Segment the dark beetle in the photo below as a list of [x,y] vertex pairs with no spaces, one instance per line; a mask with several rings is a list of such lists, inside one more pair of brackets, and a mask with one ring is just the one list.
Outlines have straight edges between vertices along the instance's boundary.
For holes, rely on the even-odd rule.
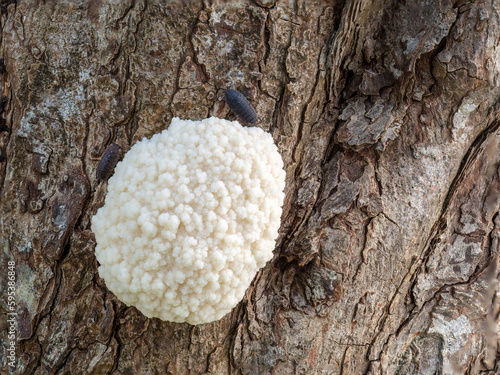
[[103,154],[101,159],[98,164],[96,172],[97,180],[100,181],[104,181],[108,179],[114,171],[116,165],[121,157],[121,148],[118,144],[114,143],[109,145]]
[[231,110],[237,115],[239,119],[246,123],[250,124],[254,124],[258,121],[258,117],[256,112],[248,100],[244,96],[243,94],[236,90],[232,89],[225,90],[225,100]]

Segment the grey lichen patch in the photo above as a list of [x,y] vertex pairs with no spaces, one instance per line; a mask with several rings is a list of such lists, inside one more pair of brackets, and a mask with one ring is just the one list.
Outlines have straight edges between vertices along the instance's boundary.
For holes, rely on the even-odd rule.
[[384,129],[378,142],[377,141],[377,146],[376,146],[378,150],[384,150],[389,142],[396,139],[399,136],[402,124],[398,121],[392,121],[389,125],[389,126]]
[[474,93],[464,98],[460,106],[455,113],[453,117],[453,128],[452,133],[454,138],[464,141],[467,139],[467,130],[470,126],[470,122],[471,114],[477,109],[480,104],[484,99],[479,95]]
[[443,337],[440,334],[434,333],[422,334],[415,338],[407,348],[399,361],[398,368],[396,372],[397,375],[409,375],[413,374],[432,375],[442,373],[443,363],[443,358],[442,354],[444,343]]
[[339,300],[342,292],[341,283],[341,277],[334,271],[322,267],[318,267],[310,265],[300,271],[296,277],[300,280],[304,289],[304,296],[310,305],[316,306],[320,304],[331,302]]
[[456,317],[450,316],[446,316],[449,314],[435,314],[433,320],[433,325],[429,331],[431,333],[435,332],[442,336],[444,340],[443,351],[446,358],[445,369],[444,367],[445,373],[454,372],[459,369],[459,361],[455,362],[451,360],[454,357],[460,352],[470,339],[470,336],[475,334],[475,331],[469,319],[463,314]]
[[382,139],[384,132],[390,128],[395,119],[392,111],[394,107],[393,105],[384,101],[377,101],[373,104],[365,97],[350,100],[338,118],[346,122],[341,126],[336,134],[337,141],[348,147],[357,148],[365,147],[377,143],[380,139],[384,145],[389,139],[394,139],[397,134],[394,130],[399,126],[392,126],[392,133]]
[[[45,343],[46,347],[46,350],[41,360],[44,367],[50,370],[55,370],[59,364],[63,364],[66,350],[70,347],[71,333],[71,325],[69,321],[65,320],[58,320],[51,324],[50,330],[51,334]],[[72,311],[68,314],[75,314],[74,310]]]
[[450,285],[461,282],[466,282],[474,272],[484,257],[482,239],[484,234],[478,236],[476,239],[455,234],[453,242],[446,244],[439,244],[436,248],[436,252],[439,256],[432,256],[427,266],[429,271],[419,275],[415,286],[414,293],[417,304],[421,305],[440,288],[444,285]]
[[51,153],[52,155],[52,150],[50,149],[49,148],[48,152],[41,154],[43,153],[36,153],[38,152],[33,153],[33,167],[36,172],[40,174],[47,174],[48,170],[48,166],[50,158]]
[[[52,270],[46,266],[42,269],[38,269],[35,274],[33,267],[28,264],[21,264],[16,267],[16,273],[19,280],[27,280],[18,284],[17,293],[17,312],[21,314],[22,318],[19,327],[19,340],[28,339],[33,333],[34,324],[37,317],[35,313],[36,308],[45,309],[49,301],[45,297],[51,295],[54,289],[54,284],[52,281],[55,276]],[[35,263],[37,256],[34,256],[30,263]],[[37,253],[40,249],[36,249]]]

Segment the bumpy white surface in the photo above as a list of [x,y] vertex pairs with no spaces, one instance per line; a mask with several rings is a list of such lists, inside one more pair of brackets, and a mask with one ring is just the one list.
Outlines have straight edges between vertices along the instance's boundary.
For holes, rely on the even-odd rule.
[[108,183],[108,191],[104,205],[93,218],[92,227],[97,242],[96,255],[100,264],[99,273],[110,290],[124,303],[137,307],[144,315],[169,321],[202,324],[222,318],[241,300],[257,271],[271,258],[280,224],[281,208],[284,197],[285,176],[282,160],[270,134],[258,128],[243,127],[238,123],[212,117],[201,121],[173,119],[168,129],[134,145],[118,165]]

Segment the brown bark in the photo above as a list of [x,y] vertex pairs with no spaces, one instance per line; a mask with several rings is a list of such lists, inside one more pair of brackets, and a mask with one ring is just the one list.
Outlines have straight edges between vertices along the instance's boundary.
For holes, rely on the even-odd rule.
[[[11,259],[16,263],[18,316],[16,373],[65,373],[370,374],[498,373],[500,369],[496,331],[498,320],[497,265],[500,233],[499,190],[500,4],[495,0],[421,0],[257,1],[250,3],[189,3],[95,0],[91,1],[2,1],[1,23],[3,118],[0,135],[0,188],[2,273]],[[96,165],[105,148],[113,141],[131,145],[166,128],[173,116],[194,119],[216,116],[234,119],[222,101],[224,88],[235,87],[249,97],[282,153],[287,173],[286,199],[275,257],[256,277],[244,300],[223,320],[198,327],[149,319],[116,299],[98,276],[90,220],[105,197],[106,184],[96,182]],[[2,344],[2,370],[9,370]],[[2,340],[5,344],[6,318],[2,318]],[[4,297],[2,311],[10,311]],[[5,296],[7,278],[1,281]]]

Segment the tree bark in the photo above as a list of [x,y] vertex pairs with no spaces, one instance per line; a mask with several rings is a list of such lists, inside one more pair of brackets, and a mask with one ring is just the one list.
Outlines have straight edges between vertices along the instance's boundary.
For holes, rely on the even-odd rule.
[[[499,321],[498,282],[500,161],[500,3],[495,0],[407,0],[257,1],[249,3],[124,1],[32,1],[2,1],[2,121],[0,129],[0,187],[2,275],[7,275],[8,261],[15,261],[17,316],[15,366],[7,362],[7,276],[2,277],[2,369],[21,374],[69,373],[162,374],[455,374],[500,373],[497,327]],[[221,321],[198,326],[147,319],[139,311],[120,302],[98,277],[94,237],[90,229],[91,218],[104,201],[107,185],[96,181],[96,166],[106,146],[115,141],[130,145],[165,129],[173,117],[199,119],[211,116],[235,119],[222,100],[225,88],[237,88],[250,99],[262,120],[259,126],[272,134],[283,158],[287,174],[286,198],[275,256],[258,274],[241,303]]]

